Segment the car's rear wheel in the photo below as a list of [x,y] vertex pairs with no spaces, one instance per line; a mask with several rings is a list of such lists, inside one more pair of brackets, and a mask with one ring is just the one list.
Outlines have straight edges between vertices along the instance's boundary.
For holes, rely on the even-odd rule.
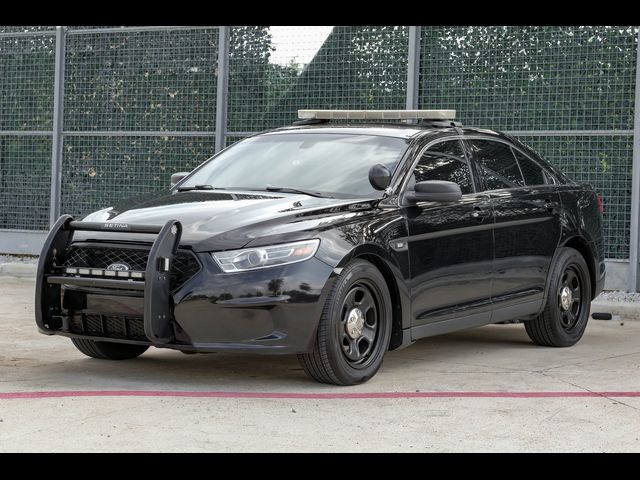
[[119,360],[123,360],[135,358],[143,354],[149,347],[145,345],[128,344],[96,341],[91,339],[72,338],[71,341],[78,350],[87,356],[98,359]]
[[583,335],[589,318],[589,314],[591,298],[591,285],[588,267],[585,260],[579,252],[571,248],[561,248],[549,277],[550,282],[545,309],[536,319],[524,322],[527,333],[534,343],[544,346],[565,347],[573,345],[579,341]]
[[365,382],[375,375],[382,363],[383,357],[388,348],[391,330],[392,309],[389,291],[383,276],[372,263],[362,260],[356,260],[345,267],[336,281],[326,301],[320,320],[313,353],[298,355],[302,367],[309,376],[320,382],[341,385],[352,385]]

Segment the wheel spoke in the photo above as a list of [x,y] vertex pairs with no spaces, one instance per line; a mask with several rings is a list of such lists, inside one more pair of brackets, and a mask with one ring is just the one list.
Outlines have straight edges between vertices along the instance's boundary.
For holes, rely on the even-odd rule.
[[580,298],[581,292],[580,285],[579,285],[574,289],[572,289],[572,296],[575,301],[575,299],[579,300]]
[[352,309],[356,306],[356,303],[355,298],[360,289],[356,288],[352,288],[347,294],[344,301],[344,304],[347,308],[347,312]]
[[361,337],[366,339],[369,343],[369,344],[373,344],[373,343],[375,339],[376,332],[376,328],[365,323],[364,329],[363,329]]
[[369,292],[365,290],[364,295],[360,301],[358,308],[360,308],[366,318],[368,312],[371,308],[375,308],[375,304],[372,296]]
[[562,287],[567,285],[567,281],[568,273],[566,270],[561,277],[560,282],[560,289],[561,291]]
[[348,349],[346,352],[347,357],[352,361],[355,362],[359,360],[361,356],[359,350],[357,339],[353,339],[349,338],[349,344]]

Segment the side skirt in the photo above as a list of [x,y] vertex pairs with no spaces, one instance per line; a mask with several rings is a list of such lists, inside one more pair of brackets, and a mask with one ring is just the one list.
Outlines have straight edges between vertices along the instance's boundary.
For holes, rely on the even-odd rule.
[[542,299],[537,299],[513,305],[495,308],[493,311],[482,312],[446,320],[434,322],[410,328],[410,337],[412,341],[422,338],[434,336],[481,326],[494,323],[526,317],[537,314],[541,309],[544,303]]

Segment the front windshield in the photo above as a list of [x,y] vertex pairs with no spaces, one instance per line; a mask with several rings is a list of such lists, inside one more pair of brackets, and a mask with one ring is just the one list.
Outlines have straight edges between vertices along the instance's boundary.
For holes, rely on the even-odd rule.
[[368,179],[368,171],[372,165],[382,163],[392,172],[407,148],[407,141],[399,138],[380,136],[353,134],[315,133],[287,133],[262,135],[250,138],[236,144],[202,167],[182,184],[181,188],[209,185],[214,188],[260,190],[271,188],[289,188],[319,192],[338,197],[354,197],[369,196],[375,192]]

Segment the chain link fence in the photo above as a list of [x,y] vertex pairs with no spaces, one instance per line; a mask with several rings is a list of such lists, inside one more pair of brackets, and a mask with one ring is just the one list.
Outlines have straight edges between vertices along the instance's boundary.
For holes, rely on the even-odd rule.
[[[218,150],[254,132],[292,123],[298,108],[455,108],[463,124],[504,130],[520,138],[577,181],[591,183],[604,196],[607,258],[629,259],[633,149],[634,112],[638,27],[492,27],[436,26],[278,27],[259,26],[207,27],[77,27],[13,26],[0,29],[0,230],[45,231],[50,221],[52,164],[60,179],[60,203],[56,210],[78,216],[111,204],[115,199],[167,187],[171,173],[191,169]],[[56,85],[63,87],[62,116],[54,122],[54,93]],[[56,38],[63,42],[61,69],[56,71]],[[56,135],[61,143],[61,154],[51,151]],[[228,48],[220,49],[221,41],[228,42]]]

